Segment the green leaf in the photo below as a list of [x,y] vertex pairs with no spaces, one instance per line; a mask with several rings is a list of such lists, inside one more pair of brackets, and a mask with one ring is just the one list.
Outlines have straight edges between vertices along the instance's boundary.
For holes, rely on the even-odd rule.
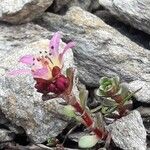
[[142,87],[137,90],[131,93],[124,99],[124,104],[125,102],[130,100],[133,95],[134,97],[134,93],[135,94],[142,89]]
[[84,89],[82,89],[79,94],[80,102],[81,105],[84,109],[86,106],[87,99],[88,97],[88,91]]
[[56,144],[56,138],[52,137],[51,137],[47,139],[47,145],[50,146],[55,146]]
[[70,118],[75,118],[76,116],[74,107],[70,105],[65,105],[67,106],[64,106],[63,114]]
[[107,115],[110,114],[116,110],[117,106],[109,107],[107,107],[103,106],[101,110],[101,111],[103,115]]
[[105,124],[106,125],[103,119],[104,119],[102,114],[103,113],[99,112],[95,114],[96,122],[95,122],[97,127],[100,128],[105,128]]
[[[119,89],[118,94],[122,96],[124,99],[127,95],[128,97],[129,91],[129,90],[126,83],[121,83],[120,86],[120,91]],[[116,94],[117,96],[117,93]]]
[[101,110],[102,109],[102,105],[100,105],[90,110],[92,113],[95,113]]
[[113,80],[117,88],[119,87],[120,81],[120,80],[119,76],[115,76],[114,78],[113,76]]
[[110,80],[109,79],[108,77],[102,77],[99,82],[100,84],[101,85],[106,82]]
[[104,94],[106,94],[103,90],[97,89],[96,92],[97,97],[98,96],[102,96],[102,97],[107,95]]
[[96,135],[86,135],[82,137],[79,139],[79,140],[78,144],[80,148],[90,148],[96,145],[98,141],[98,137],[97,139]]
[[102,104],[103,106],[112,107],[117,105],[116,101],[110,98],[103,98]]

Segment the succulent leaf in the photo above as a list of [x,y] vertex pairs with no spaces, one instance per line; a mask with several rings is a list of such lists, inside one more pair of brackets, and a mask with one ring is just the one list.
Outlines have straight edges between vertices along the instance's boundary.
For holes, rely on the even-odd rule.
[[103,106],[101,110],[102,114],[105,116],[112,113],[113,112],[117,109],[117,106],[109,107]]
[[76,116],[74,107],[70,105],[66,105],[65,107],[64,105],[63,114],[70,118],[75,118]]
[[110,107],[117,106],[118,105],[114,99],[111,99],[110,97],[108,98],[103,98],[102,105],[105,106]]
[[86,135],[82,137],[79,139],[79,140],[78,144],[80,148],[90,148],[96,145],[98,141],[98,139],[96,135]]

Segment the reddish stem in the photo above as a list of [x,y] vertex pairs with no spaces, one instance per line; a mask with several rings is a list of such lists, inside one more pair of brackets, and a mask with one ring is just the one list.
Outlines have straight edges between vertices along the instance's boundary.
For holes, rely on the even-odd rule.
[[123,115],[124,117],[124,115],[127,111],[127,110],[124,106],[124,98],[120,95],[114,95],[116,96],[111,96],[111,98],[115,100],[119,105],[118,106],[119,117],[120,119]]
[[101,140],[105,140],[107,136],[107,132],[102,128],[100,128],[96,127],[94,122],[91,116],[85,109],[85,107],[84,109],[76,99],[75,96],[69,95],[63,95],[63,99],[68,103],[73,106],[76,110],[81,116],[82,120],[83,118],[84,125],[96,134],[98,138],[103,139]]

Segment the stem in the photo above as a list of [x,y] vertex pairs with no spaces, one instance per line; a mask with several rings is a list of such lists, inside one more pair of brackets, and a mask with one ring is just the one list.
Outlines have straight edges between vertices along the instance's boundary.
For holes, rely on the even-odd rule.
[[94,122],[92,117],[91,116],[86,110],[86,109],[81,106],[79,102],[79,101],[76,100],[75,96],[70,94],[71,95],[67,95],[63,94],[62,97],[66,102],[73,106],[76,110],[81,116],[82,120],[83,118],[84,125],[96,134],[99,139],[104,140],[105,140],[107,136],[107,133],[103,128],[99,128],[95,126],[95,122]]
[[125,101],[121,95],[117,95],[110,97],[115,100],[117,104],[118,103],[119,104],[117,109],[118,109],[119,114],[119,118],[121,118],[121,117],[125,115],[123,114],[125,114],[127,110],[124,106],[124,103]]

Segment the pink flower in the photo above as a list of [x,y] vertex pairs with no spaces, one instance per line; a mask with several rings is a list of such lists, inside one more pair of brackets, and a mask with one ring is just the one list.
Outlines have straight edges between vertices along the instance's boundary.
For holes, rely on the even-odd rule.
[[73,42],[68,43],[60,54],[59,49],[59,47],[61,39],[61,36],[59,32],[56,32],[50,41],[49,46],[49,53],[45,55],[37,56],[38,57],[31,55],[26,55],[20,58],[19,62],[20,62],[29,66],[29,69],[21,69],[9,72],[9,75],[14,76],[21,74],[32,74],[34,79],[36,80],[36,84],[35,87],[36,87],[38,92],[45,93],[52,92],[57,94],[63,92],[68,86],[69,81],[67,77],[64,76],[61,72],[63,65],[63,57],[65,53],[68,49],[73,48],[75,45],[75,43]]

